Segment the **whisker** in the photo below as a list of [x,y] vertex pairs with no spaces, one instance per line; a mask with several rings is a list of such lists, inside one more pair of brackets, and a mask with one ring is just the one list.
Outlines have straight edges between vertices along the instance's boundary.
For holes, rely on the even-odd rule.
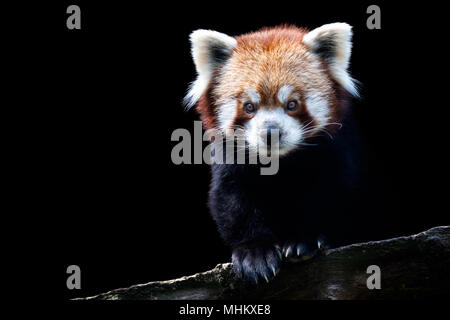
[[342,123],[335,122],[329,123],[324,126],[333,125],[339,125],[340,129],[339,127],[340,130],[343,126]]

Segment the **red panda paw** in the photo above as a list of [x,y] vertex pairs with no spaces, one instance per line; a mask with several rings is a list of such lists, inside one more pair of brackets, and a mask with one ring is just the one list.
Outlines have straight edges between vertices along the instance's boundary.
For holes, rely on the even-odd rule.
[[233,249],[232,258],[233,268],[237,276],[246,281],[251,281],[256,283],[260,280],[268,282],[278,273],[281,262],[281,249],[279,246],[272,244],[248,243],[239,246]]

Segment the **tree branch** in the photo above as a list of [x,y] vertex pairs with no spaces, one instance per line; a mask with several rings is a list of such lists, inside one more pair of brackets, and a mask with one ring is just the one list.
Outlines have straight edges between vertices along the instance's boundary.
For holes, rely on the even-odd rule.
[[[231,263],[219,264],[212,270],[172,280],[152,282],[114,290],[91,297],[76,299],[80,300],[133,300],[222,299],[401,299],[450,296],[450,226],[440,226],[415,235],[384,240],[351,245],[329,250],[322,254],[302,263],[285,263],[280,272],[273,281],[256,285],[244,283],[235,277]],[[381,270],[381,289],[368,290],[366,283],[370,274],[365,273],[369,265],[378,265]]]

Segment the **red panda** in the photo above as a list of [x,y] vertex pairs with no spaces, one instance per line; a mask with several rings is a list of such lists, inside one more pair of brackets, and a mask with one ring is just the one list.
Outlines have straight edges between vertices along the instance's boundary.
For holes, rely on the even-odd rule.
[[[342,188],[341,178],[348,179],[351,175],[349,149],[340,129],[347,114],[348,97],[358,95],[356,82],[348,73],[351,50],[352,27],[345,23],[331,23],[310,31],[292,26],[284,26],[269,28],[235,37],[209,30],[198,30],[191,33],[192,54],[198,77],[191,85],[184,101],[188,108],[195,106],[206,129],[218,129],[226,136],[231,129],[243,128],[247,147],[256,151],[258,146],[268,149],[272,130],[278,131],[278,154],[281,159],[280,172],[272,177],[262,177],[251,165],[212,164],[212,183],[210,191],[209,206],[221,236],[231,248],[233,265],[237,274],[248,280],[269,279],[277,273],[282,259],[295,256],[299,258],[314,254],[322,244],[319,229],[328,230],[323,221],[335,219],[321,214],[325,212],[320,202],[332,201],[338,192],[327,198],[327,192],[334,188]],[[286,202],[284,193],[286,189],[295,192],[295,197]],[[319,147],[307,147],[310,141],[316,142]],[[332,142],[327,135],[339,138]],[[292,181],[301,181],[301,187]]]

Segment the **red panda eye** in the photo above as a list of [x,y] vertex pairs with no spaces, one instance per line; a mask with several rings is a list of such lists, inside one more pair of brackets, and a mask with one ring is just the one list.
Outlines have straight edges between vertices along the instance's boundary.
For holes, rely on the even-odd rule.
[[298,105],[297,101],[293,100],[289,101],[286,107],[287,110],[289,111],[293,111],[297,109]]
[[245,105],[244,103],[244,108],[245,112],[246,112],[250,114],[255,112],[256,110],[255,106],[251,103],[246,103]]

